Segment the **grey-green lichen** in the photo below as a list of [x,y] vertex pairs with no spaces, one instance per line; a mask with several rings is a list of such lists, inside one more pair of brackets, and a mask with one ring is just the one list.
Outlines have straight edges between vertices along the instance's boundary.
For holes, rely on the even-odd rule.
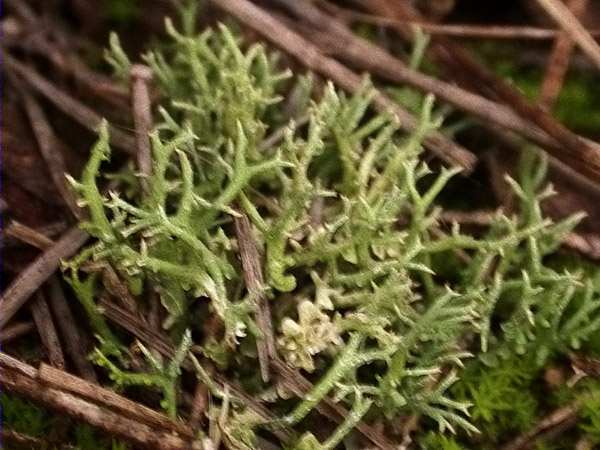
[[[153,163],[149,195],[143,195],[136,177],[121,175],[122,184],[104,195],[98,187],[102,162],[111,157],[106,123],[80,181],[71,181],[90,214],[84,226],[97,241],[65,265],[65,274],[86,309],[101,343],[93,359],[106,368],[117,385],[140,383],[157,387],[164,393],[164,405],[171,415],[177,414],[175,390],[179,366],[190,345],[188,328],[202,331],[206,320],[190,312],[203,302],[222,327],[218,352],[214,344],[204,346],[205,357],[219,352],[236,356],[218,361],[240,385],[249,384],[247,366],[258,366],[255,352],[243,350],[261,334],[255,322],[256,298],[245,289],[232,220],[242,209],[252,222],[258,247],[264,251],[265,293],[272,311],[278,351],[284,362],[313,374],[315,388],[279,418],[281,424],[298,427],[326,395],[350,407],[351,415],[321,444],[311,433],[302,435],[294,448],[335,448],[360,420],[396,419],[416,412],[434,420],[440,430],[478,431],[469,418],[469,399],[457,400],[448,390],[461,376],[464,360],[476,357],[489,366],[534,351],[540,366],[554,353],[580,346],[600,325],[600,285],[578,273],[559,272],[545,265],[545,257],[556,250],[563,236],[577,224],[579,216],[556,223],[543,217],[539,203],[552,192],[544,187],[546,163],[534,150],[525,150],[517,180],[507,179],[520,203],[514,215],[498,214],[485,233],[477,237],[462,233],[457,224],[447,233],[439,229],[436,197],[459,170],[447,167],[435,172],[421,160],[423,137],[443,124],[429,95],[420,104],[418,126],[410,135],[401,132],[394,116],[372,111],[373,90],[368,80],[357,94],[347,96],[328,83],[320,90],[307,87],[306,77],[296,81],[312,99],[303,99],[305,122],[289,121],[280,103],[295,81],[261,45],[243,46],[227,26],[197,34],[179,31],[168,21],[169,46],[144,56],[153,71],[161,96],[151,137]],[[153,284],[168,315],[163,325],[181,345],[174,363],[165,366],[148,351],[149,373],[137,374],[126,371],[128,349],[121,344],[94,304],[102,289],[93,277],[83,274],[90,261],[108,262],[130,285]],[[228,401],[228,394],[214,387],[218,425],[247,446],[261,420],[244,421],[244,407]],[[455,279],[447,280],[433,272],[432,257],[440,254],[452,259],[457,251],[465,252],[462,259],[456,258]],[[109,60],[125,83],[129,61],[113,37]],[[210,375],[197,365],[205,382],[210,383]],[[148,290],[138,294],[141,306]],[[281,139],[266,138],[275,131]]]

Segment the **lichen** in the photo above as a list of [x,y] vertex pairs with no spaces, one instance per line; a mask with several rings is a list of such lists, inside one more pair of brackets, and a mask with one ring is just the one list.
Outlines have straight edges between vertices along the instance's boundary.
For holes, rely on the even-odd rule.
[[[440,431],[478,432],[474,424],[498,417],[495,411],[488,413],[469,383],[458,398],[450,389],[464,374],[464,361],[472,359],[484,367],[497,367],[528,354],[537,354],[536,368],[553,355],[579,347],[600,325],[600,287],[581,272],[560,271],[544,263],[582,216],[575,216],[555,223],[542,215],[540,203],[553,192],[545,187],[546,161],[536,149],[525,149],[516,179],[507,178],[519,203],[514,215],[497,214],[486,231],[478,236],[463,233],[456,224],[446,233],[439,225],[436,198],[459,171],[454,167],[434,171],[421,160],[424,137],[444,124],[431,96],[424,97],[418,107],[418,125],[412,133],[401,132],[394,115],[376,113],[371,107],[374,92],[368,79],[359,92],[347,96],[328,82],[320,93],[307,88],[306,79],[294,79],[262,45],[244,46],[227,26],[197,34],[177,31],[171,22],[166,22],[171,45],[146,55],[162,95],[151,136],[153,163],[149,194],[129,182],[104,195],[98,186],[102,162],[111,156],[107,127],[103,126],[81,181],[71,181],[91,216],[84,226],[96,241],[64,267],[102,342],[94,360],[106,368],[116,384],[146,384],[161,388],[169,414],[177,415],[176,390],[179,368],[189,347],[189,334],[177,330],[204,328],[191,313],[200,304],[219,325],[203,344],[204,357],[214,358],[240,386],[256,386],[257,377],[247,370],[258,365],[257,354],[246,349],[263,335],[256,322],[257,302],[245,286],[232,219],[243,211],[251,220],[257,245],[264,253],[265,296],[272,310],[279,353],[286,363],[309,372],[315,381],[312,391],[293,402],[281,400],[282,416],[273,424],[254,419],[248,428],[239,426],[247,410],[213,386],[220,427],[232,426],[229,438],[248,444],[259,426],[299,426],[327,395],[350,408],[351,415],[321,444],[321,448],[335,448],[360,420],[393,420],[413,413],[429,417]],[[163,325],[181,345],[174,363],[165,366],[147,351],[148,372],[132,373],[125,370],[129,349],[119,343],[93,305],[102,290],[82,274],[88,261],[109,263],[123,278],[145,287],[137,295],[142,305],[150,281],[169,316]],[[297,123],[282,114],[280,100],[294,82],[302,84],[304,110],[296,115],[307,118]],[[460,250],[452,277],[443,277],[433,271],[433,257],[449,257]],[[129,63],[113,38],[111,60],[120,74]],[[314,434],[302,434],[295,448],[317,448]],[[210,376],[196,360],[203,381],[210,384]],[[128,171],[112,179],[135,180]],[[106,352],[108,341],[119,351]],[[443,448],[456,448],[450,439]],[[276,393],[275,385],[261,386]]]

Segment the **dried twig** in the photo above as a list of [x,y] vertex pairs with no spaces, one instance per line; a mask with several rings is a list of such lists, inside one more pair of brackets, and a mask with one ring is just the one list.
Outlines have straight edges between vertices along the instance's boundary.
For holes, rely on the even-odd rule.
[[34,321],[43,345],[47,352],[48,359],[53,366],[62,369],[66,366],[63,352],[49,307],[45,297],[39,290],[35,298],[31,303],[30,307]]
[[[13,184],[34,197],[30,200],[46,204],[51,208],[56,207],[60,208],[64,207],[64,203],[52,185],[48,185],[47,179],[39,171],[45,170],[45,163],[40,159],[24,160],[18,151],[3,151],[2,156],[2,171],[4,178],[3,184]],[[6,150],[10,150],[15,149],[14,145],[24,145],[22,138],[18,138],[6,127],[2,127],[2,137],[3,145]],[[10,206],[14,213],[17,208],[17,204],[13,203],[16,199],[10,198],[11,205]],[[40,174],[40,176],[32,177],[32,173]]]
[[133,116],[135,127],[135,134],[137,153],[137,164],[141,177],[141,183],[144,191],[148,191],[148,178],[151,174],[152,168],[152,159],[149,135],[152,127],[152,120],[151,103],[148,84],[152,77],[152,72],[150,68],[144,65],[138,64],[134,64],[130,70],[131,84],[131,96]]
[[35,23],[36,19],[36,15],[29,5],[25,2],[18,0],[6,0],[6,4],[20,17],[25,21],[31,24]]
[[9,45],[14,45],[28,52],[47,58],[60,73],[72,76],[77,81],[92,91],[101,95],[104,100],[117,107],[127,106],[126,100],[128,96],[127,91],[107,76],[93,71],[72,51],[56,44],[53,40],[58,40],[61,44],[68,43],[81,47],[83,42],[89,44],[82,35],[67,34],[63,28],[55,21],[48,25],[49,17],[40,18],[24,1],[6,0],[6,3],[26,25],[26,30],[33,30],[33,36],[28,36],[15,42],[10,42]]
[[265,287],[263,278],[261,258],[252,229],[250,222],[246,214],[238,208],[237,211],[240,216],[234,217],[234,222],[245,283],[248,291],[255,299],[257,307],[256,313],[257,317],[257,324],[263,336],[257,337],[257,348],[262,378],[264,382],[269,381],[269,359],[276,357],[276,352],[271,313],[267,299],[264,294]]
[[[95,132],[100,124],[102,119],[95,111],[56,87],[52,83],[41,76],[30,67],[20,62],[5,52],[2,52],[3,62],[6,68],[12,71],[19,77],[28,83],[34,89],[45,97],[64,113],[83,126],[88,129]],[[134,140],[132,136],[116,128],[111,126],[110,131],[110,135],[111,143],[120,149],[131,154],[135,151],[134,144]]]
[[96,374],[91,363],[86,357],[86,345],[82,335],[65,297],[63,290],[57,275],[51,277],[48,283],[49,287],[48,294],[49,304],[57,321],[57,325],[63,341],[66,354],[70,357],[77,371],[82,377],[91,382],[97,382]]
[[[128,105],[127,101],[128,97],[127,90],[112,79],[102,74],[92,71],[76,53],[60,48],[48,40],[46,36],[36,36],[32,39],[20,40],[9,44],[30,53],[45,58],[54,66],[58,73],[73,77],[74,81],[114,107],[121,109],[126,109]],[[76,42],[81,39],[81,36],[64,36],[71,42]],[[56,33],[56,26],[48,30]]]
[[3,346],[10,341],[11,341],[27,334],[35,329],[35,323],[28,321],[26,322],[22,322],[14,323],[4,328],[0,333],[0,344]]
[[161,302],[160,295],[156,288],[153,284],[149,284],[147,297],[148,303],[147,315],[146,315],[148,323],[152,329],[157,330],[161,329],[161,325],[163,314],[162,306]]
[[[359,89],[362,84],[362,78],[339,62],[322,54],[318,48],[263,10],[247,0],[212,0],[214,5],[234,16],[242,22],[262,35],[275,45],[285,50],[309,68],[331,79],[344,89],[353,92]],[[473,154],[459,145],[451,141],[440,133],[432,133],[425,139],[425,146],[447,163],[460,166],[468,171],[472,169],[476,160]],[[378,90],[373,102],[379,110],[390,111],[396,115],[402,127],[410,131],[415,130],[416,120],[412,115]]]
[[99,304],[102,312],[108,319],[126,330],[144,343],[148,344],[155,350],[165,356],[172,356],[174,351],[172,346],[167,337],[151,328],[144,318],[109,301],[105,298],[101,298]]
[[34,229],[14,220],[12,220],[6,227],[4,232],[6,236],[12,237],[28,244],[39,249],[44,250],[55,244],[53,240],[49,238],[44,234]]
[[102,279],[102,283],[107,292],[130,311],[136,313],[138,309],[138,303],[135,297],[131,293],[128,288],[123,282],[111,264],[106,262],[90,263],[86,263],[82,268],[85,272],[101,274]]
[[[346,21],[367,23],[383,27],[418,27],[428,34],[464,38],[489,39],[530,40],[549,40],[558,38],[561,34],[560,30],[541,28],[530,26],[494,25],[450,24],[441,24],[407,20],[399,20],[360,12],[338,6],[326,1],[322,1],[318,3]],[[588,30],[592,36],[596,37],[600,36],[600,30]]]
[[[574,43],[568,33],[562,32],[557,37],[554,44],[553,49],[546,66],[546,72],[540,90],[540,103],[548,110],[552,110],[555,102],[562,88],[565,76],[569,66],[571,54],[573,53]],[[584,12],[587,7],[588,0],[569,0],[567,6],[573,13],[575,17],[580,17]]]
[[[136,158],[139,175],[143,192],[147,195],[150,189],[148,181],[152,173],[152,159],[150,135],[153,126],[152,113],[152,107],[149,89],[149,84],[152,78],[152,72],[149,67],[141,64],[135,64],[130,68],[131,86],[131,97],[137,152]],[[148,299],[150,308],[148,317],[152,325],[157,329],[160,327],[160,316],[161,306],[159,296],[153,283],[150,280],[147,285],[149,292]],[[135,311],[136,307],[135,301],[130,309]]]
[[565,237],[564,242],[565,246],[577,251],[590,258],[596,260],[600,259],[600,236],[597,234],[571,233]]
[[[471,113],[483,119],[482,124],[495,133],[508,129],[519,133],[546,149],[552,149],[554,154],[561,155],[563,146],[527,120],[520,117],[503,105],[496,103],[457,87],[408,69],[403,62],[380,48],[356,36],[332,17],[327,16],[308,2],[290,2],[286,0],[275,0],[318,28],[327,30],[327,32],[320,32],[312,28],[305,31],[308,38],[312,38],[329,49],[335,49],[361,67],[393,81],[410,84],[427,92],[432,92],[466,112]],[[566,163],[550,155],[550,162],[553,168],[588,191],[598,195],[599,185],[570,166],[574,164],[570,159]]]
[[563,3],[557,0],[537,0],[537,3],[547,12],[549,16],[553,18],[578,45],[581,49],[600,70],[600,46],[580,22],[572,11]]
[[17,239],[25,238],[25,234],[30,235],[29,239],[31,242],[22,241],[37,248],[44,250],[53,244],[56,237],[61,237],[59,236],[69,228],[65,221],[60,220],[39,226],[34,229],[13,220],[12,219],[8,225],[9,228],[11,223],[18,223],[20,230],[12,229],[17,232],[13,237]]
[[49,248],[17,276],[4,292],[0,300],[0,329],[3,328],[19,309],[29,298],[54,272],[59,266],[61,259],[69,257],[76,253],[81,246],[85,243],[88,238],[88,234],[84,231],[75,226],[65,233],[53,246]]
[[152,427],[156,427],[175,432],[187,437],[193,437],[193,432],[189,427],[182,423],[176,422],[157,412],[145,406],[130,400],[112,391],[42,363],[38,370],[38,379],[45,384],[54,388],[77,395],[96,404],[110,409]]
[[504,105],[494,102],[456,86],[410,69],[402,61],[383,49],[357,36],[335,18],[324,13],[307,1],[291,2],[287,0],[272,0],[292,11],[295,15],[310,23],[313,27],[300,29],[305,37],[321,47],[326,52],[337,54],[363,69],[395,82],[409,84],[425,92],[430,92],[457,107],[482,119],[482,124],[499,126],[518,133],[540,145],[560,150],[562,146],[542,131],[517,115],[509,108]]
[[38,102],[28,93],[23,90],[21,91],[25,107],[41,153],[46,163],[52,179],[60,194],[72,213],[77,218],[81,218],[82,212],[80,208],[77,204],[75,196],[72,190],[68,185],[65,175],[68,172],[66,166],[62,150],[64,146],[59,140],[50,126],[46,117]]
[[206,385],[198,381],[195,391],[194,396],[192,403],[192,407],[189,420],[189,425],[193,432],[199,430],[203,420],[203,416],[207,409],[208,405],[208,389]]
[[[583,175],[596,182],[600,180],[600,146],[573,133],[556,120],[542,108],[529,102],[523,95],[489,70],[481,65],[464,50],[447,39],[434,37],[430,45],[429,50],[435,58],[446,70],[449,76],[462,84],[478,90],[481,94],[495,98],[510,106],[515,112],[544,131],[562,145],[562,149],[552,152],[553,156]],[[376,13],[402,20],[421,20],[422,18],[409,2],[388,2],[384,0],[370,0],[360,3]],[[393,28],[404,38],[411,40],[413,36],[409,29],[397,26]]]
[[589,376],[595,378],[600,378],[600,359],[592,356],[588,356],[584,354],[570,354],[569,357],[571,361],[571,365],[576,374],[579,373],[584,376]]
[[[52,387],[38,380],[38,370],[5,354],[0,353],[0,379],[4,389],[26,397],[38,403],[80,420],[84,421],[113,435],[121,437],[143,447],[164,450],[200,449],[199,443],[195,442],[191,445],[172,431],[178,425],[174,425],[167,428],[159,427],[155,425],[151,426],[105,407],[98,398],[93,398],[101,404],[96,404],[81,396]],[[70,379],[68,374],[59,371],[63,377],[63,381]],[[69,383],[69,387],[77,392],[73,385]],[[129,401],[123,397],[122,401]],[[104,402],[108,401],[103,397]]]
[[581,401],[577,400],[556,410],[544,418],[532,429],[517,437],[517,438],[502,446],[500,450],[521,450],[533,445],[539,436],[560,425],[566,422],[572,421],[576,418],[581,406]]

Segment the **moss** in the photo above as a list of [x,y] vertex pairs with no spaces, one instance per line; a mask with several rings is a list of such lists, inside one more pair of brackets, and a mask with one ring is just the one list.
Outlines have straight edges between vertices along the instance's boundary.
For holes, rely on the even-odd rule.
[[423,450],[468,450],[468,448],[458,443],[456,439],[439,433],[430,432],[426,436],[419,440],[419,447]]
[[600,444],[600,383],[596,380],[584,382],[585,386],[582,390],[583,391],[579,396],[583,403],[580,415],[581,419],[578,426],[594,444]]
[[538,397],[536,390],[540,370],[536,367],[535,362],[527,358],[509,358],[496,367],[488,367],[479,362],[471,362],[465,370],[460,381],[453,387],[452,392],[458,399],[472,403],[471,416],[473,422],[486,438],[492,442],[499,442],[509,435],[529,429],[537,419],[540,411]]
[[108,20],[116,25],[121,26],[130,25],[137,19],[138,19],[142,11],[140,2],[137,0],[103,0],[103,6],[105,15]]
[[[568,127],[580,133],[596,135],[600,126],[600,110],[597,106],[600,102],[600,92],[596,88],[597,78],[593,73],[581,72],[572,69],[568,72],[553,112],[557,118]],[[486,67],[492,67],[498,75],[514,84],[525,96],[533,100],[537,98],[544,74],[543,69],[535,67],[528,67],[515,63],[515,55],[520,49],[511,44],[494,42],[474,46],[476,52],[485,63]]]
[[0,393],[0,404],[2,408],[2,426],[17,432],[26,434],[32,437],[42,437],[47,435],[53,426],[52,415],[43,409],[36,406],[28,401],[7,393]]
[[85,424],[78,424],[72,427],[74,447],[78,450],[128,450],[130,447],[124,442],[106,436],[99,433],[93,428]]

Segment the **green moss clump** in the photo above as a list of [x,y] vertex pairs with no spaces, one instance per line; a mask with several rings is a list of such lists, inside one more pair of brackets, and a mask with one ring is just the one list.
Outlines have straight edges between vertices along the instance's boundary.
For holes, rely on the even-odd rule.
[[494,367],[488,367],[479,362],[473,362],[468,364],[461,379],[453,388],[452,392],[458,399],[469,402],[473,405],[471,409],[471,420],[489,441],[499,443],[509,435],[525,431],[533,426],[539,415],[538,393],[535,388],[539,384],[540,368],[529,358],[511,358]]
[[419,447],[423,450],[468,450],[468,448],[463,446],[456,441],[454,437],[450,437],[439,433],[431,432],[421,439],[419,443]]
[[591,381],[586,383],[579,397],[582,404],[582,409],[580,414],[581,420],[579,427],[594,444],[600,444],[600,386],[596,380]]
[[5,393],[0,393],[0,404],[2,411],[2,426],[19,433],[23,433],[32,437],[39,437],[46,436],[52,428],[52,416],[44,410],[21,398]]

